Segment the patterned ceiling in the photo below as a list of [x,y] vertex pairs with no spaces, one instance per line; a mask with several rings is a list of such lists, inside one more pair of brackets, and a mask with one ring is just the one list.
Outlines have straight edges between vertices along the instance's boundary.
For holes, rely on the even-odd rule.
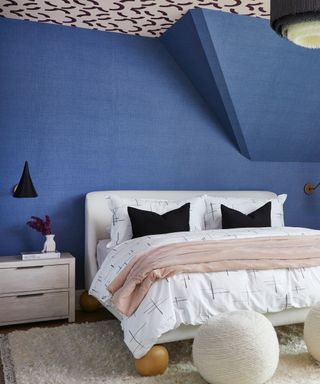
[[35,21],[45,23],[51,23],[107,31],[112,31],[152,37],[156,37],[160,35],[190,9],[199,7],[265,18],[269,18],[270,0],[264,0],[184,0],[0,0],[0,16],[2,17]]

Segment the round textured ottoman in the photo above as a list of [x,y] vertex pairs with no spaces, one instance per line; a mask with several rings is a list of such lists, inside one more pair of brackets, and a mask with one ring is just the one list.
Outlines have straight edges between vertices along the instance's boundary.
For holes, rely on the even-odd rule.
[[312,308],[309,312],[305,321],[304,328],[304,339],[309,352],[317,361],[320,361],[320,303]]
[[206,323],[201,326],[194,340],[193,347],[193,357],[194,363],[203,378],[208,382],[212,384],[262,384],[269,380],[273,375],[277,367],[279,359],[279,346],[277,336],[271,322],[264,316],[252,311],[237,311],[215,316]]

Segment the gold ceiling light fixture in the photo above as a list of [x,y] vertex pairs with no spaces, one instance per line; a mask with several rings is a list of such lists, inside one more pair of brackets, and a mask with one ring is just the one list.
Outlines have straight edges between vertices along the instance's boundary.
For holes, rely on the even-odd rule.
[[320,49],[320,0],[271,0],[271,26],[276,33],[297,45],[307,48],[316,49]]

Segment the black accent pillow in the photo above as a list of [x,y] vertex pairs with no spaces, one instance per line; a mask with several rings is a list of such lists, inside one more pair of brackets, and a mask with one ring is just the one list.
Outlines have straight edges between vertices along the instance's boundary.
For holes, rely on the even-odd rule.
[[187,203],[179,208],[168,212],[162,215],[149,211],[141,210],[131,207],[127,208],[128,213],[132,226],[133,238],[149,235],[162,234],[174,232],[186,231],[190,230],[189,222],[190,210],[190,203]]
[[247,215],[243,213],[225,206],[221,204],[222,224],[223,229],[235,228],[258,227],[271,227],[271,202],[268,202],[263,206],[259,208],[253,212]]

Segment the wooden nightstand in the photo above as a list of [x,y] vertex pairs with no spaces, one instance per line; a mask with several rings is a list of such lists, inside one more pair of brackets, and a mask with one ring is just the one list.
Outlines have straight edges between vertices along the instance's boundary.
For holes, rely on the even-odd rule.
[[69,322],[74,322],[75,318],[75,259],[70,253],[62,253],[60,259],[55,259],[23,261],[20,256],[9,256],[0,257],[0,326],[4,325],[62,319],[67,318]]

